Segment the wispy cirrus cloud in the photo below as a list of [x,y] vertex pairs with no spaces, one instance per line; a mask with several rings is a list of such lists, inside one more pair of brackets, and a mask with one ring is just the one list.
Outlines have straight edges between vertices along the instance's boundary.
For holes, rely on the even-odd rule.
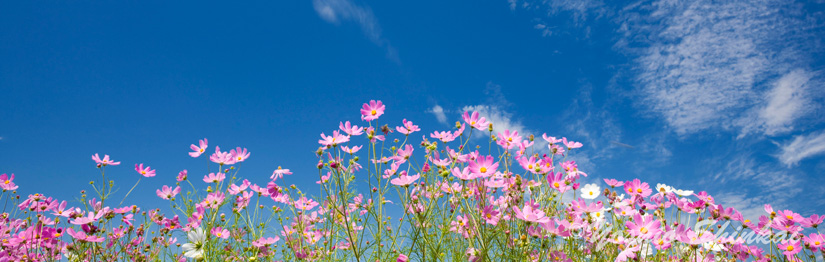
[[338,25],[343,21],[353,21],[359,24],[361,30],[368,39],[378,46],[386,49],[387,57],[394,61],[398,62],[398,57],[396,51],[382,35],[382,30],[375,16],[369,7],[358,5],[349,0],[313,0],[313,6],[316,12],[321,18],[327,22]]
[[[812,37],[822,33],[812,29],[823,22],[807,18],[798,5],[780,1],[765,0],[756,2],[750,1],[689,1],[685,2],[655,1],[626,10],[622,13],[626,21],[621,24],[619,31],[625,37],[615,45],[620,50],[637,55],[634,68],[643,107],[659,115],[679,134],[683,135],[716,128],[731,130],[741,133],[740,137],[752,132],[773,135],[787,132],[793,129],[794,120],[810,112],[797,107],[795,103],[804,103],[810,98],[803,95],[807,86],[816,75],[805,68],[810,68],[810,56],[815,53],[819,44]],[[648,47],[634,48],[641,45]]]
[[825,152],[825,131],[821,131],[819,132],[796,136],[788,143],[780,145],[780,154],[777,156],[780,161],[789,167],[799,163],[802,160]]

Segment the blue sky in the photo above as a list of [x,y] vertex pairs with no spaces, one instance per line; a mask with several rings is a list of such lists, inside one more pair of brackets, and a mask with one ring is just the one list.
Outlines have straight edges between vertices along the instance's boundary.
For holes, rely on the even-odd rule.
[[242,165],[241,175],[263,185],[277,165],[295,171],[288,181],[312,189],[317,178],[314,154],[320,132],[331,133],[340,121],[359,121],[359,105],[372,99],[383,100],[388,111],[378,122],[397,126],[404,117],[423,127],[424,132],[449,129],[464,110],[478,110],[500,129],[512,128],[527,134],[565,136],[586,146],[574,156],[592,183],[603,178],[633,179],[711,193],[723,204],[736,206],[746,214],[758,214],[764,202],[806,214],[825,212],[825,120],[822,116],[825,93],[825,6],[824,2],[750,1],[649,1],[613,3],[598,1],[380,1],[316,0],[306,1],[251,2],[234,5],[218,2],[179,3],[154,1],[103,3],[12,1],[0,5],[0,135],[0,173],[15,173],[22,195],[37,192],[68,200],[99,176],[90,157],[94,153],[108,154],[124,164],[108,169],[124,193],[138,177],[132,166],[142,162],[158,170],[158,176],[143,180],[127,202],[165,206],[154,197],[154,190],[165,184],[173,184],[176,173],[187,168],[194,179],[205,173],[204,158],[192,159],[187,154],[189,145],[204,137],[222,148],[247,147],[252,157]]

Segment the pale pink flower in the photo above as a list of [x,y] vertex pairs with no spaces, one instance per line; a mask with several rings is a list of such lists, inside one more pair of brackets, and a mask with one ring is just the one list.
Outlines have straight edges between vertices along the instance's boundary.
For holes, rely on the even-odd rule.
[[7,176],[7,174],[3,173],[5,174],[0,175],[0,188],[4,191],[14,190],[18,188],[18,187],[13,181],[15,177],[15,176],[12,172],[11,176]]
[[156,193],[160,198],[167,200],[174,198],[180,191],[182,189],[178,186],[173,189],[170,187],[166,185],[165,184],[162,188],[157,190]]
[[391,180],[390,183],[394,185],[401,186],[405,187],[411,184],[421,176],[417,174],[412,176],[405,175],[407,174],[403,174],[397,178]]
[[230,154],[231,154],[235,163],[237,163],[245,161],[250,155],[246,148],[237,147],[236,149],[230,150]]
[[234,159],[232,154],[227,152],[221,152],[219,147],[217,145],[216,148],[215,153],[209,156],[211,161],[220,165],[231,165],[235,163],[235,159]]
[[350,121],[347,121],[344,123],[339,122],[339,128],[347,134],[351,136],[357,136],[363,134],[363,128],[356,125],[351,125]]
[[569,149],[573,149],[582,147],[582,143],[579,142],[567,141],[566,137],[563,137],[562,140],[563,144]]
[[156,174],[155,170],[151,170],[149,166],[143,167],[143,163],[139,164],[136,164],[135,167],[136,171],[140,174],[145,177],[152,177],[156,175]]
[[211,229],[211,234],[217,237],[222,239],[226,239],[230,236],[230,232],[228,230],[221,227],[216,227]]
[[189,153],[190,156],[196,158],[200,156],[200,155],[204,153],[207,147],[207,139],[205,138],[201,140],[199,140],[199,146],[197,146],[193,144],[190,145],[190,149],[194,151]]
[[551,221],[540,208],[541,207],[531,202],[527,202],[521,210],[517,207],[513,207],[516,217],[523,220],[528,222],[539,223],[547,223]]
[[479,157],[474,161],[470,161],[468,166],[471,173],[477,177],[488,177],[496,172],[496,170],[498,167],[498,162],[494,162],[494,157],[487,155],[489,156],[483,157],[484,156]]
[[109,155],[104,155],[104,159],[100,159],[98,154],[96,152],[96,154],[92,156],[92,161],[93,159],[96,163],[97,164],[102,166],[113,165],[119,165],[120,163],[121,162],[116,162],[110,159]]
[[207,175],[204,176],[203,181],[209,183],[217,183],[222,182],[225,178],[225,174],[221,172],[216,173],[211,173]]
[[480,129],[485,129],[488,124],[486,118],[482,117],[479,118],[479,113],[475,111],[470,116],[469,112],[465,111],[463,118],[464,121],[473,128]]
[[345,143],[349,141],[349,137],[339,133],[336,129],[331,136],[326,136],[323,132],[321,135],[322,140],[318,140],[319,144],[329,147],[333,147],[339,145],[337,144]]
[[419,126],[415,125],[414,125],[412,121],[408,121],[405,119],[403,119],[403,126],[400,126],[396,127],[397,131],[406,135],[408,135],[412,133],[420,130]]

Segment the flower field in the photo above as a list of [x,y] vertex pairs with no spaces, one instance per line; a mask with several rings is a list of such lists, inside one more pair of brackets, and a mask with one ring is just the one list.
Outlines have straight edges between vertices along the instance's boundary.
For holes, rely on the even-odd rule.
[[[91,157],[90,170],[96,168],[100,173],[89,177],[90,185],[78,199],[54,199],[46,192],[34,192],[33,186],[14,184],[15,174],[0,174],[0,201],[6,203],[0,221],[1,261],[419,261],[822,261],[825,239],[818,229],[825,216],[774,209],[768,204],[761,218],[745,218],[737,209],[720,205],[707,192],[686,190],[639,179],[624,181],[605,179],[597,184],[582,184],[588,170],[580,170],[572,156],[587,144],[545,134],[538,137],[511,130],[492,132],[495,125],[475,112],[465,112],[456,129],[426,133],[411,121],[381,119],[386,108],[381,101],[369,101],[360,110],[361,121],[342,121],[336,130],[320,133],[316,174],[294,174],[287,168],[278,167],[264,186],[249,182],[239,167],[246,161],[254,161],[247,149],[239,147],[225,151],[203,139],[191,145],[190,158],[208,158],[209,168],[181,170],[175,178],[157,176],[150,163],[135,163],[135,174],[143,179],[163,179],[171,182],[155,191],[159,200],[170,203],[167,211],[122,205],[122,198],[145,192],[134,191],[136,184],[122,197],[113,193],[114,183],[106,171],[130,169],[115,156],[96,154]],[[318,189],[302,189],[290,185],[294,179],[317,179]],[[547,142],[547,147],[533,146],[538,138]],[[287,167],[314,163],[275,163]]]

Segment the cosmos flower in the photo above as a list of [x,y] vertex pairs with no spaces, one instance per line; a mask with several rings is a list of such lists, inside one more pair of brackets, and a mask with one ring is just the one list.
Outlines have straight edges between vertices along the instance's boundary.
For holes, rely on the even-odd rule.
[[93,159],[96,163],[97,164],[101,166],[113,165],[119,165],[120,163],[121,162],[116,162],[110,159],[109,155],[104,155],[104,159],[100,159],[98,154],[96,152],[96,154],[92,156],[92,161]]
[[206,235],[201,227],[197,227],[193,230],[189,230],[188,235],[189,243],[183,244],[182,247],[185,256],[191,258],[198,259],[202,259],[204,251],[204,246],[206,239]]
[[139,164],[136,164],[135,167],[136,171],[140,174],[145,177],[152,177],[156,175],[155,170],[151,170],[149,166],[143,167],[143,163]]
[[207,147],[208,140],[205,138],[201,140],[199,140],[199,146],[197,146],[193,144],[190,145],[190,149],[194,151],[193,152],[189,152],[189,155],[194,158],[196,158],[200,156],[200,155],[204,153]]
[[379,118],[384,113],[385,107],[380,101],[371,100],[367,105],[367,103],[363,104],[361,111],[362,116],[361,119],[365,121],[371,121]]

